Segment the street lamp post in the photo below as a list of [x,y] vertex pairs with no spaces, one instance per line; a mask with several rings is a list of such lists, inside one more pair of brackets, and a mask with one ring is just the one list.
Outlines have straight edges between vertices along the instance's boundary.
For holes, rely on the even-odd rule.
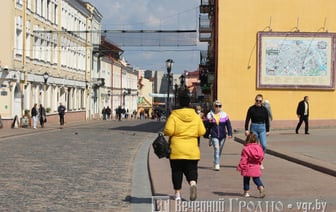
[[175,104],[175,109],[177,105],[177,104],[176,100],[177,102],[177,95],[178,85],[176,82],[174,86],[175,96],[174,94],[175,102],[174,100]]
[[44,84],[44,104],[43,102],[45,109],[46,107],[46,101],[47,103],[46,99],[47,97],[46,93],[47,83],[49,76],[48,72],[46,72],[43,74]]
[[167,97],[166,112],[166,118],[170,117],[169,116],[170,110],[169,92],[170,90],[170,77],[171,69],[173,65],[174,61],[172,59],[168,59],[166,60],[167,76],[168,81],[167,90]]
[[178,78],[180,79],[181,89],[185,89],[184,82],[185,84],[185,76],[183,74]]

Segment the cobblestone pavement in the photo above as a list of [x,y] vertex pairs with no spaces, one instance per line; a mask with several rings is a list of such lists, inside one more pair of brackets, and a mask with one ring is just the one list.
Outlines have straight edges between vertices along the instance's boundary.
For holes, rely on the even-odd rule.
[[152,135],[163,127],[163,122],[133,120],[131,121],[97,121],[82,125],[67,127],[63,129],[39,130],[32,134],[9,136],[0,138],[0,211],[131,211],[130,198],[132,186],[132,175],[134,158],[140,146],[145,142],[148,135]]

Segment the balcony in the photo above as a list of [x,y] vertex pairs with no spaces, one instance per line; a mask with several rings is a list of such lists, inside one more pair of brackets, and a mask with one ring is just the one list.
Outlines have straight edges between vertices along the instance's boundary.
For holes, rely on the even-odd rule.
[[201,0],[200,11],[200,13],[205,13],[212,14],[214,9],[214,5],[213,1],[215,0]]
[[212,33],[211,32],[207,33],[201,33],[200,31],[199,36],[199,41],[202,42],[211,42],[212,40]]
[[211,22],[208,15],[206,14],[200,14],[199,17],[199,32],[212,32]]

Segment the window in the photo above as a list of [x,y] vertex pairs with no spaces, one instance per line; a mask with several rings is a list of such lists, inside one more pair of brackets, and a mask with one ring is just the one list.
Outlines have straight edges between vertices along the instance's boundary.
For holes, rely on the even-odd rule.
[[14,49],[15,56],[22,56],[23,44],[23,37],[22,22],[22,18],[21,16],[17,16],[15,21],[16,23],[15,46],[15,51]]

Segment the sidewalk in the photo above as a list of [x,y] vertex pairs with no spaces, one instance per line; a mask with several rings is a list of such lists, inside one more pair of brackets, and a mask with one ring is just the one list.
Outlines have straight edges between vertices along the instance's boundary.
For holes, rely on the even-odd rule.
[[[284,130],[272,131],[268,139],[268,154],[265,156],[262,180],[265,186],[266,192],[266,198],[261,200],[258,198],[258,192],[251,180],[251,198],[244,198],[241,196],[242,190],[242,178],[239,172],[236,171],[236,167],[239,162],[242,146],[239,142],[245,138],[242,131],[234,134],[235,138],[226,140],[221,159],[221,171],[214,171],[212,167],[213,161],[213,152],[212,148],[208,147],[208,139],[201,139],[201,159],[199,164],[198,196],[197,200],[202,201],[210,200],[215,201],[221,200],[225,205],[225,207],[243,207],[242,211],[246,211],[246,207],[255,207],[260,200],[262,209],[256,211],[266,211],[266,207],[271,212],[271,204],[277,203],[283,207],[283,211],[303,211],[304,207],[310,205],[310,210],[321,211],[319,207],[323,203],[327,203],[327,211],[336,211],[336,195],[335,191],[336,175],[336,167],[335,140],[336,132],[334,128],[328,129],[311,129],[310,135],[300,134],[297,135],[293,130]],[[172,200],[173,192],[170,172],[169,160],[165,159],[158,159],[151,148],[149,155],[149,169],[154,196],[163,196],[170,195],[170,206],[172,212],[176,202]],[[182,190],[182,195],[184,200],[189,200],[189,187],[186,183],[184,177],[184,182]],[[233,211],[238,211],[238,208],[233,208]],[[251,201],[252,205],[248,205]]]
[[[34,127],[28,128],[22,128],[18,127],[12,128],[5,127],[7,128],[1,128],[0,131],[0,139],[6,138],[9,137],[16,135],[27,135],[41,132],[50,131],[58,129],[60,129],[60,127],[59,123],[49,122],[45,123],[45,124],[44,128],[40,128],[39,121],[36,129],[32,128]],[[86,124],[88,122],[86,121],[73,121],[69,122],[66,122],[63,127],[65,128],[68,127]]]

